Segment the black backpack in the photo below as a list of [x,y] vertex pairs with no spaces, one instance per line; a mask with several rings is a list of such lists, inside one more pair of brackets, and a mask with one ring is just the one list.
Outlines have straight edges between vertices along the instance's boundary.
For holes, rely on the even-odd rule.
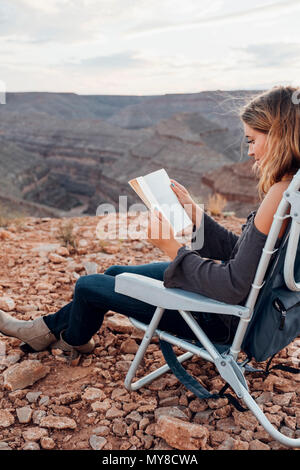
[[[285,283],[284,276],[284,264],[291,224],[290,220],[284,236],[278,249],[273,255],[273,260],[271,259],[265,277],[265,283],[258,297],[254,308],[253,315],[248,327],[242,346],[242,350],[247,353],[249,359],[254,358],[257,362],[264,361],[273,356],[291,343],[296,337],[300,335],[300,292],[290,291]],[[295,280],[300,279],[300,242],[298,246],[295,261]]]

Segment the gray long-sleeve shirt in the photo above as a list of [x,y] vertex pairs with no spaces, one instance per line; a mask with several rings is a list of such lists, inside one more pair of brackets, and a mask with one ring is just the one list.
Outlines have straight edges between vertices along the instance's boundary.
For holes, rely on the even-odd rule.
[[[267,236],[258,230],[254,224],[254,218],[257,211],[253,211],[248,215],[246,223],[242,225],[242,234],[238,236],[220,225],[205,212],[202,221],[204,228],[204,246],[199,250],[193,249],[193,242],[190,249],[184,246],[179,249],[175,258],[164,272],[164,287],[179,288],[201,294],[216,300],[232,304],[244,304],[249,293]],[[232,326],[232,317],[225,315],[217,315],[227,326]],[[193,226],[193,241],[198,233]],[[219,264],[214,260],[221,260],[225,263]],[[275,247],[280,243],[281,239],[277,239]],[[237,325],[237,316],[234,321],[235,328]]]

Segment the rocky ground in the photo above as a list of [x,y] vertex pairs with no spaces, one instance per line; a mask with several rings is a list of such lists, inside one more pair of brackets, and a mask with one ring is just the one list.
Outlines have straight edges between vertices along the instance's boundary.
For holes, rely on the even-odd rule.
[[[57,349],[35,353],[24,353],[19,348],[20,340],[0,336],[0,449],[152,449],[226,449],[244,450],[286,449],[265,432],[250,412],[240,413],[225,399],[201,401],[183,387],[172,374],[167,374],[141,390],[129,393],[124,387],[124,378],[143,335],[125,317],[109,310],[101,329],[95,337],[96,347],[92,354],[81,357],[77,365],[71,365],[67,356]],[[91,273],[102,273],[113,264],[138,264],[169,259],[145,240],[135,238],[100,242],[95,235],[99,217],[85,217],[69,219],[27,218],[11,222],[0,230],[1,255],[0,272],[0,308],[20,319],[28,320],[56,311],[72,299],[74,286],[78,277]],[[250,390],[274,426],[290,437],[300,437],[300,413],[299,409],[300,377],[286,372],[275,371],[265,379],[262,373],[247,377]],[[214,367],[201,359],[193,358],[186,366],[210,391],[219,391],[223,384]],[[154,370],[164,362],[157,341],[153,340],[138,375]],[[239,235],[243,219],[219,216],[215,219]],[[289,362],[296,348],[292,345],[282,351],[274,362]]]

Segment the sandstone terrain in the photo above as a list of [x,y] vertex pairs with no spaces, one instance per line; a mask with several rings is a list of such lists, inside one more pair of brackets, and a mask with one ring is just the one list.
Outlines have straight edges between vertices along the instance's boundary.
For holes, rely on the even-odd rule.
[[[169,373],[136,392],[128,392],[124,386],[125,375],[141,340],[141,332],[132,326],[127,318],[113,311],[109,311],[99,332],[94,337],[97,346],[92,354],[84,355],[74,365],[67,355],[56,349],[33,353],[24,353],[19,347],[21,342],[14,338],[0,336],[0,449],[6,450],[33,449],[93,449],[97,450],[128,449],[169,449],[202,450],[214,449],[253,450],[286,449],[268,435],[250,412],[240,413],[225,399],[215,400],[199,400],[182,386],[173,375]],[[136,238],[100,241],[95,236],[99,218],[91,216],[69,218],[29,217],[11,220],[0,229],[1,256],[0,271],[0,308],[19,319],[28,320],[55,312],[72,299],[74,287],[78,278],[90,273],[102,273],[110,266],[116,264],[127,265],[169,260],[162,252],[144,239]],[[300,437],[300,415],[299,409],[300,377],[286,372],[275,371],[266,378],[260,373],[246,375],[250,390],[275,427],[290,437]],[[212,392],[218,392],[224,384],[212,366],[201,359],[194,358],[186,364],[187,369]],[[138,375],[154,370],[164,362],[156,340],[149,347]],[[218,222],[239,235],[244,219],[220,215],[215,217]],[[290,363],[297,343],[283,350],[273,363]],[[253,363],[254,367],[266,365]]]

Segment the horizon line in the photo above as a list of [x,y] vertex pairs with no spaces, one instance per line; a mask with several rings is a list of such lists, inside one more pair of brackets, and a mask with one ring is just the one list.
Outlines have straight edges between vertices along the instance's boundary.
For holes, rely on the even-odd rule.
[[194,95],[203,93],[216,92],[222,92],[251,91],[261,91],[267,88],[241,88],[227,89],[223,89],[217,88],[219,89],[208,90],[204,90],[193,92],[172,92],[164,93],[156,94],[158,93],[152,94],[124,94],[114,93],[116,94],[108,93],[81,93],[69,91],[6,91],[6,94],[24,94],[28,93],[35,94],[41,93],[50,94],[67,94],[72,95],[70,94],[81,96],[113,96],[148,97],[162,96],[177,95]]

